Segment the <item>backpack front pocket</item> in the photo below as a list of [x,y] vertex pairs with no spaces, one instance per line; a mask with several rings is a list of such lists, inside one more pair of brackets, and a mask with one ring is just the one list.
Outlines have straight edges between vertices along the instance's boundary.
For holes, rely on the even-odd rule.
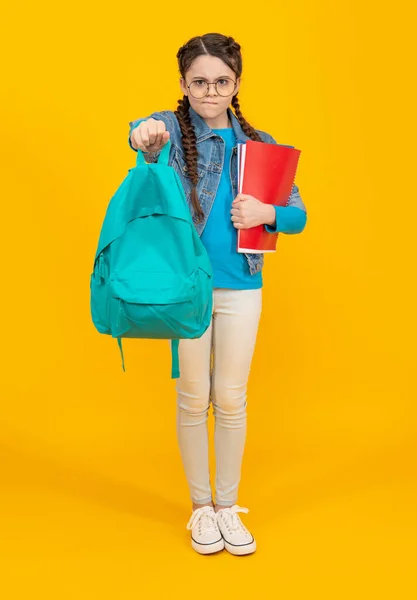
[[187,277],[172,273],[167,273],[136,271],[130,270],[111,274],[111,292],[113,297],[120,299],[124,317],[131,323],[131,329],[123,334],[124,337],[130,337],[160,339],[173,339],[194,337],[199,328],[199,308],[196,304],[196,272]]

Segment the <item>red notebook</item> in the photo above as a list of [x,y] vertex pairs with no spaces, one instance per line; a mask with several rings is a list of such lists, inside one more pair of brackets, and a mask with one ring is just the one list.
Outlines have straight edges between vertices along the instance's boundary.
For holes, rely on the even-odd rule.
[[[248,194],[267,204],[285,206],[291,193],[294,182],[299,159],[301,151],[292,147],[248,140],[245,144],[238,144],[238,179],[239,193]],[[237,249],[239,253],[262,253],[275,251],[278,237],[278,233],[269,233],[263,225],[245,230],[238,230],[238,238]]]

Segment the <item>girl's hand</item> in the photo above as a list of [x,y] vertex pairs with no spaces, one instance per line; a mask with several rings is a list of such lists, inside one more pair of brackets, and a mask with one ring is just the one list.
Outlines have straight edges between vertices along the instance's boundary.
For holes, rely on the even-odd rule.
[[276,217],[275,208],[271,205],[265,204],[250,195],[244,194],[238,194],[232,204],[231,219],[236,229],[249,229],[257,226],[267,224],[265,225],[275,226]]
[[159,152],[168,141],[171,134],[166,129],[165,123],[160,120],[156,120],[151,118],[139,124],[139,126],[134,129],[131,135],[132,146],[136,149],[138,149],[144,152]]

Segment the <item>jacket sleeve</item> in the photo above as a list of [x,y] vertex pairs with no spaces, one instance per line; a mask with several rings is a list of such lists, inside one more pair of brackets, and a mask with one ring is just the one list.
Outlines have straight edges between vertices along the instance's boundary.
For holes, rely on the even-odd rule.
[[[275,233],[280,232],[288,234],[294,234],[301,233],[305,228],[307,220],[307,212],[306,207],[300,194],[299,187],[294,183],[289,197],[286,206],[274,206],[276,214],[276,221],[274,226],[265,225],[266,230],[271,233]],[[264,132],[259,132],[265,142],[270,143],[277,144],[276,140],[270,135]]]

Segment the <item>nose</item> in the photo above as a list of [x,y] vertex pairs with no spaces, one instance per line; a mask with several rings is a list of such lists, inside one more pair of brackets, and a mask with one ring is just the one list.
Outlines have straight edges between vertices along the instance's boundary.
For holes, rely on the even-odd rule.
[[[208,87],[207,96],[217,96],[216,83],[214,82],[210,83],[207,83]],[[209,87],[212,86],[213,86],[213,89],[214,93],[210,93],[211,88]]]

